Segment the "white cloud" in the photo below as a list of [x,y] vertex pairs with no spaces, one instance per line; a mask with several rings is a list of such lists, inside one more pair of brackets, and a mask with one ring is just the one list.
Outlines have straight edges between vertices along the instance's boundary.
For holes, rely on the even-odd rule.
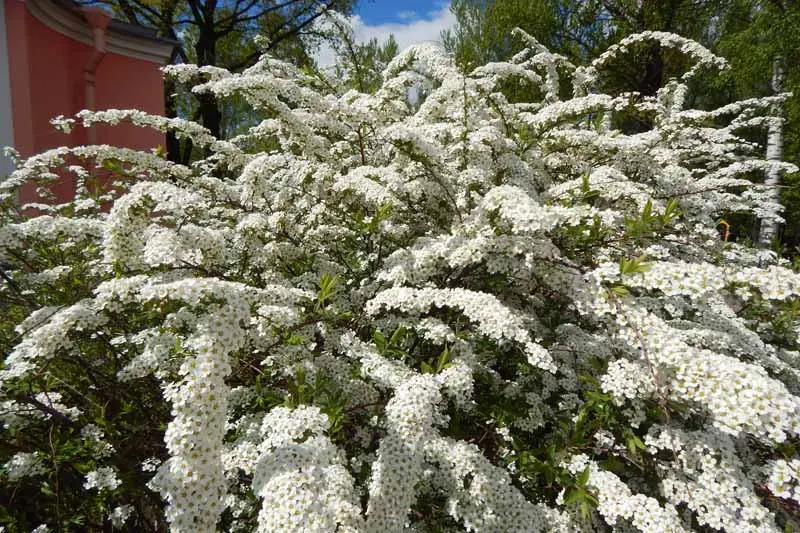
[[397,13],[398,18],[402,20],[413,20],[417,19],[417,12],[412,10],[405,10]]
[[[419,18],[400,23],[395,22],[380,24],[372,26],[365,24],[357,15],[350,18],[354,33],[357,42],[362,43],[374,38],[381,42],[386,40],[393,33],[401,50],[415,44],[440,40],[440,33],[444,30],[455,26],[456,20],[447,3],[437,10],[429,13],[427,18]],[[316,55],[317,62],[321,66],[331,66],[335,60],[335,55],[332,49],[327,45],[323,45]]]

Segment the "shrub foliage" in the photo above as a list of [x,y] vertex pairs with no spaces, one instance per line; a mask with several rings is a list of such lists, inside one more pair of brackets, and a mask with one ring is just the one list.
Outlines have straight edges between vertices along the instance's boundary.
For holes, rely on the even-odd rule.
[[[586,67],[575,66],[526,37],[530,46],[508,62],[486,64],[464,76],[433,46],[412,47],[391,61],[375,94],[335,93],[330,84],[267,56],[240,75],[209,67],[171,66],[167,74],[198,92],[243,99],[265,119],[245,134],[223,142],[195,123],[125,111],[89,112],[53,121],[62,129],[123,121],[175,133],[203,149],[203,158],[186,167],[160,155],[109,146],[62,147],[26,159],[2,186],[0,341],[5,347],[0,396],[0,521],[8,531],[245,531],[278,532],[519,531],[778,531],[796,524],[800,489],[799,274],[775,254],[729,241],[719,220],[735,212],[778,218],[770,193],[748,179],[754,172],[794,167],[761,158],[762,151],[741,134],[768,126],[770,106],[785,95],[731,104],[715,110],[684,109],[689,79],[700,71],[712,73],[726,64],[692,41],[652,31],[627,38]],[[684,53],[692,68],[651,97],[598,92],[604,73],[643,40]],[[54,181],[74,180],[76,195],[68,204],[47,200]],[[38,187],[42,202],[20,206],[13,201],[22,187]],[[615,128],[634,117],[650,127],[633,133]],[[407,96],[413,87],[426,97],[417,103]]]

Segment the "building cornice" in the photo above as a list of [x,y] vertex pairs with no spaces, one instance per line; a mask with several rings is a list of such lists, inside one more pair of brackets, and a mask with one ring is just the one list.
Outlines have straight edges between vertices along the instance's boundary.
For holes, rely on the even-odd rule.
[[[153,62],[162,65],[170,61],[176,43],[167,40],[137,35],[132,32],[125,31],[126,24],[113,21],[106,30],[106,46],[108,52],[120,55]],[[80,11],[73,6],[67,5],[57,0],[25,0],[26,8],[35,18],[48,27],[76,41],[92,46],[94,42],[92,29]]]

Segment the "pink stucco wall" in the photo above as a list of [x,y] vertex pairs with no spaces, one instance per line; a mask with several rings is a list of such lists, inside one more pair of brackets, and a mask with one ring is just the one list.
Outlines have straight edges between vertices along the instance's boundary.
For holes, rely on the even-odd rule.
[[[88,132],[83,128],[76,128],[68,135],[56,131],[48,121],[58,115],[70,116],[86,107],[86,84],[84,70],[93,52],[92,47],[76,41],[44,25],[28,12],[24,0],[0,0],[6,2],[6,22],[15,148],[25,157],[55,147],[88,144]],[[137,109],[156,114],[163,114],[164,108],[162,75],[158,63],[127,57],[109,52],[104,56],[95,73],[95,109]],[[97,126],[97,143],[149,150],[165,143],[164,135],[155,131],[126,124],[112,127]],[[53,187],[59,199],[65,200],[74,194],[74,184],[68,177]],[[36,198],[31,186],[20,191],[20,202],[29,202]]]

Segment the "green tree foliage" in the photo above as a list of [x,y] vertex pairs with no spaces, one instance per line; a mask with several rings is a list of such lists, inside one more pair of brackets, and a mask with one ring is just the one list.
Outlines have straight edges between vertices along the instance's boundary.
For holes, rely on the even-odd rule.
[[[175,40],[177,44],[173,58],[175,63],[190,63],[202,66],[221,67],[236,73],[252,65],[265,52],[298,65],[312,65],[310,51],[319,41],[320,35],[314,23],[330,9],[349,14],[355,0],[85,0],[84,4],[101,5],[111,8],[116,16],[129,22],[155,28],[161,36]],[[209,93],[191,94],[168,79],[165,85],[165,103],[167,117],[182,116],[200,121],[216,138],[238,131],[242,106],[237,106],[235,102],[223,106]],[[187,163],[192,156],[193,148],[191,141],[182,143],[172,134],[168,134],[167,147],[170,160]],[[265,44],[261,47],[257,43],[257,36],[263,37]]]
[[374,93],[382,84],[382,73],[389,63],[399,53],[399,48],[393,34],[382,44],[375,38],[363,44],[356,43],[350,36],[342,40],[342,46],[339,51],[339,59],[334,68],[337,77],[343,81],[345,87],[352,88],[364,93]]
[[[727,58],[732,67],[722,76],[698,76],[693,81],[687,105],[708,109],[736,100],[774,94],[770,83],[776,58],[781,60],[784,73],[782,90],[793,94],[779,109],[786,121],[784,128],[784,160],[794,163],[800,162],[800,56],[800,4],[795,0],[586,0],[453,0],[452,9],[457,19],[456,27],[442,34],[446,49],[455,56],[462,69],[468,71],[476,64],[507,59],[524,47],[526,43],[511,37],[514,28],[519,27],[544,45],[575,63],[589,61],[630,34],[649,30],[672,32],[697,41]],[[647,97],[686,68],[685,59],[677,50],[666,50],[658,43],[642,42],[630,49],[626,60],[606,65],[601,91],[613,94],[632,91]],[[795,255],[800,245],[800,177],[792,174],[784,177],[782,191],[785,221],[781,237],[782,252]],[[731,238],[755,240],[758,233],[758,218],[730,216],[726,222],[731,224]],[[641,131],[652,127],[646,117],[618,113],[614,118],[625,131]],[[758,128],[751,132],[750,140],[763,146],[766,142],[766,129]],[[765,176],[754,172],[752,179],[761,183]]]
[[561,51],[554,45],[558,23],[555,2],[548,0],[454,0],[451,5],[451,9],[456,16],[457,22],[456,27],[443,33],[442,38],[446,49],[455,56],[457,63],[465,69],[471,69],[488,62],[506,60],[514,53],[522,49],[522,43],[512,38],[511,31],[518,26],[555,51]]
[[[793,93],[779,110],[785,120],[783,146],[783,159],[795,163],[800,162],[800,59],[797,52],[800,47],[800,3],[795,0],[776,0],[772,1],[736,0],[731,3],[724,19],[720,20],[718,50],[728,58],[731,65],[719,94],[732,98],[744,98],[770,95],[774,91],[770,85],[775,62],[779,60],[783,73],[782,91]],[[781,243],[786,252],[796,255],[800,244],[800,176],[794,174],[784,177],[781,201],[785,207],[784,217],[786,221],[783,228]]]
[[[462,67],[506,59],[523,48],[524,44],[511,39],[512,30],[518,26],[549,49],[565,56],[574,62],[581,62],[595,58],[610,45],[617,43],[627,35],[648,30],[672,32],[707,43],[710,32],[708,22],[720,8],[720,2],[675,0],[666,1],[650,0],[635,1],[631,0],[456,0],[451,4],[458,23],[454,29],[444,32],[443,41],[447,50],[454,54]],[[634,62],[621,62],[617,66],[620,89],[635,90],[646,95],[652,95],[665,79],[662,51],[657,43],[652,43],[637,52]],[[677,72],[683,64],[672,67]]]
[[336,54],[336,62],[333,66],[332,72],[335,76],[335,80],[328,80],[333,85],[339,85],[343,90],[354,89],[366,94],[371,94],[380,88],[383,82],[383,72],[392,60],[399,52],[399,46],[393,34],[389,35],[385,42],[381,42],[375,37],[364,43],[358,43],[350,21],[343,17],[334,15],[327,19],[326,38],[333,47]]

